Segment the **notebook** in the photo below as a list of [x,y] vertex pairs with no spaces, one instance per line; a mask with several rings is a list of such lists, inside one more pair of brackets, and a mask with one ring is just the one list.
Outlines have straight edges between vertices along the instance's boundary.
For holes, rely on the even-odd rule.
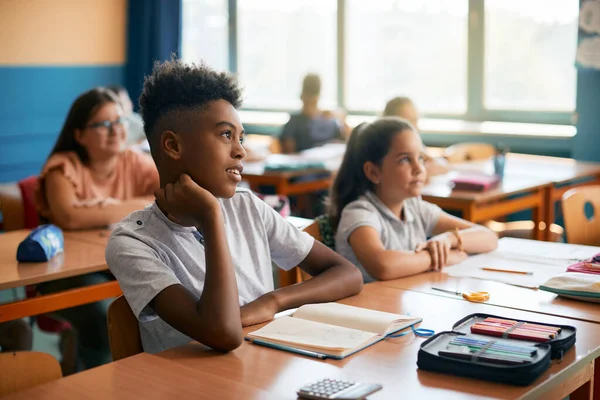
[[335,303],[303,305],[291,316],[280,317],[262,328],[247,335],[246,339],[257,344],[321,358],[330,358],[341,359],[373,344],[391,334],[411,326],[423,320],[409,316],[378,311]]
[[500,182],[499,177],[494,175],[492,176],[473,174],[468,175],[464,174],[455,178],[451,181],[453,184],[453,190],[472,191],[476,191],[480,192],[492,189],[498,186]]

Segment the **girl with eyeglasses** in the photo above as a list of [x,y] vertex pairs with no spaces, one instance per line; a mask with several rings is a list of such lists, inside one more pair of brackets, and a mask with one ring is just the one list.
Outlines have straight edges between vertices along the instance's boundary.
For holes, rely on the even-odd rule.
[[[41,173],[35,195],[37,210],[42,218],[66,230],[100,228],[117,222],[132,212],[143,208],[154,200],[153,191],[159,187],[158,173],[153,160],[148,156],[125,147],[127,130],[118,101],[112,92],[104,88],[95,88],[79,96],[72,105],[57,141]],[[53,313],[69,322],[77,332],[77,352],[79,368],[91,368],[111,361],[106,322],[109,299]],[[105,282],[114,279],[110,274],[98,272],[39,284],[35,289],[44,294]]]
[[64,229],[75,229],[98,228],[117,222],[130,213],[141,208],[153,201],[153,190],[159,187],[158,175],[155,165],[149,156],[126,148],[127,127],[116,96],[110,91],[104,88],[95,88],[79,96],[72,105],[57,141],[41,173],[36,199],[38,210],[41,216]]

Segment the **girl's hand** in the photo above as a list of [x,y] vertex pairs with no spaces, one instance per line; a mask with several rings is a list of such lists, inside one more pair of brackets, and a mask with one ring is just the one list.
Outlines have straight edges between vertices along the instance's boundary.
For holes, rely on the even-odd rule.
[[425,251],[425,250],[429,252],[431,257],[431,269],[435,271],[441,270],[444,266],[448,265],[448,260],[453,244],[452,235],[442,234],[432,238],[428,241],[420,244],[415,248],[415,252]]
[[466,252],[457,250],[451,250],[449,254],[448,260],[447,263],[448,266],[458,264],[468,258],[468,254]]

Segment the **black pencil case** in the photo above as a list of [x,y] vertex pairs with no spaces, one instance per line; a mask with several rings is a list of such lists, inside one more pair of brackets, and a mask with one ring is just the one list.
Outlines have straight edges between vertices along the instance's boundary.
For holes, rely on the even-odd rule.
[[[555,339],[542,343],[523,340],[498,337],[471,333],[470,326],[489,317],[506,319],[510,318],[487,314],[471,314],[454,324],[452,331],[441,332],[430,338],[422,344],[418,353],[417,365],[421,369],[429,371],[444,373],[516,385],[527,385],[531,383],[549,368],[551,363],[551,358],[562,358],[562,354],[575,344],[576,328],[566,325],[548,324],[531,321],[517,320],[521,322],[527,322],[542,325],[560,327],[561,331]],[[533,346],[538,350],[529,364],[519,365],[506,365],[494,364],[481,359],[476,354],[467,360],[462,360],[439,355],[438,352],[446,350],[449,344],[455,337],[467,336],[481,339],[492,340],[500,344]]]

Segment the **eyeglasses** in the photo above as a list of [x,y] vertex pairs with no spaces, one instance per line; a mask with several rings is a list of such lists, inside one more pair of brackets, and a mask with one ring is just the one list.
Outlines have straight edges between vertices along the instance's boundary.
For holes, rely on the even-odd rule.
[[91,128],[100,133],[107,133],[115,129],[122,129],[127,122],[125,118],[121,117],[116,120],[112,122],[108,120],[101,121],[88,125],[87,128]]

